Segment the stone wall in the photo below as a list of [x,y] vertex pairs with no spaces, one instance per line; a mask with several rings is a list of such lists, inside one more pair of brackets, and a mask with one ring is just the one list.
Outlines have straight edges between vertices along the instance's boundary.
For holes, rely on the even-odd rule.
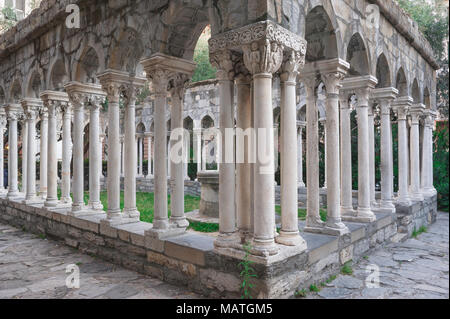
[[[244,256],[243,252],[230,249],[219,254],[213,247],[214,237],[189,231],[183,235],[160,240],[145,235],[145,230],[150,229],[152,224],[142,222],[112,227],[100,223],[106,214],[75,217],[69,216],[65,210],[53,211],[40,207],[27,206],[18,201],[11,201],[0,197],[0,221],[37,234],[42,234],[79,250],[84,253],[88,253],[135,271],[152,276],[173,284],[185,286],[194,291],[210,297],[239,297],[240,271],[238,264]],[[298,254],[295,247],[280,246],[280,253],[265,260],[251,256],[257,274],[253,296],[261,298],[291,296],[295,290],[325,281],[331,275],[339,273],[341,266],[351,260],[357,260],[368,254],[370,250],[388,242],[407,238],[397,233],[397,215],[388,213],[378,213],[376,221],[370,224],[348,223],[350,233],[339,237],[308,233],[302,233],[309,249]],[[434,221],[437,201],[433,198],[424,202],[420,209],[412,209],[410,214],[412,222],[416,226]],[[399,218],[401,222],[404,218],[401,212]],[[305,225],[300,221],[300,229]]]

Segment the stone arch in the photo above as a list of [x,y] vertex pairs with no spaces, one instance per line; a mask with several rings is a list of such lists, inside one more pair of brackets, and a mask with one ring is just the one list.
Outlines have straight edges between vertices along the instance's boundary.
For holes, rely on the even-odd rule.
[[102,48],[98,44],[90,43],[81,50],[75,59],[72,70],[72,80],[77,81],[83,83],[98,83],[98,78],[97,80],[96,75],[105,69],[104,58],[104,53]]
[[187,116],[183,119],[183,125],[184,129],[191,131],[193,130],[193,120],[189,115]]
[[411,87],[411,95],[414,101],[413,103],[421,103],[421,98],[420,89],[418,83],[417,78],[415,78]]
[[206,115],[202,118],[201,123],[202,129],[213,128],[215,127],[215,124],[213,119],[210,115]]
[[134,28],[127,27],[122,29],[120,33],[117,38],[113,38],[113,44],[111,45],[110,58],[108,65],[108,68],[116,70],[125,71],[131,74],[137,74],[138,65],[144,52],[143,44],[138,32]]
[[[161,52],[169,55],[182,58],[188,60],[193,60],[194,50],[200,36],[206,26],[210,24],[209,13],[209,5],[203,1],[187,6],[180,2],[174,1],[170,1],[165,11],[161,13],[161,19],[163,23],[161,30],[157,36],[159,40],[155,51]],[[214,23],[210,25],[214,29]]]
[[399,96],[408,96],[408,85],[406,75],[404,71],[403,67],[400,67],[397,73],[396,78],[396,87],[399,92]]
[[51,90],[58,91],[62,91],[64,90],[64,86],[69,80],[69,78],[67,70],[66,65],[62,59],[58,58],[54,60],[49,69],[47,81],[47,85],[46,87]]
[[335,58],[339,56],[338,47],[338,40],[336,35],[337,25],[336,21],[334,25],[325,7],[321,5],[317,5],[310,10],[307,15],[305,21],[306,26],[305,29],[305,38],[308,44],[307,46],[306,61],[311,62]]
[[350,68],[348,72],[348,76],[359,76],[366,75],[370,74],[370,65],[369,52],[363,38],[359,32],[355,32],[351,37],[348,43],[346,51],[347,53],[346,59],[350,64]]
[[26,82],[25,82],[27,86],[26,85],[25,97],[35,98],[39,98],[39,94],[44,90],[44,78],[42,70],[36,68],[36,69],[32,70],[28,76]]
[[0,106],[1,106],[6,103],[6,93],[2,85],[0,83]]
[[428,87],[425,87],[424,90],[423,98],[423,102],[427,109],[431,109],[432,108],[431,101],[430,91],[429,91]]
[[392,86],[391,69],[389,65],[388,61],[384,53],[381,53],[378,57],[376,67],[376,73],[375,73],[378,80],[376,87],[379,88],[391,87]]
[[18,103],[21,98],[22,100],[23,95],[21,83],[22,82],[18,79],[20,78],[15,78],[12,82],[9,93],[8,97],[10,102],[17,103]]

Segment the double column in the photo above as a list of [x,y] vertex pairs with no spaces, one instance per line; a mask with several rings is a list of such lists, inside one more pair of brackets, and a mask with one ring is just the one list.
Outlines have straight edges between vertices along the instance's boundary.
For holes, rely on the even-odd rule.
[[[175,191],[177,210],[171,227],[168,216],[167,193],[167,130],[166,112],[167,106],[167,96],[169,84],[173,87],[177,87],[176,82],[179,76],[191,76],[196,66],[194,63],[178,58],[159,53],[156,53],[150,57],[141,61],[149,80],[151,80],[155,98],[154,107],[154,133],[155,141],[154,164],[154,184],[155,190],[154,195],[155,201],[153,227],[151,231],[153,234],[160,235],[172,228],[172,233],[184,232],[186,224],[183,217],[184,212],[180,213],[180,196],[184,196],[180,188],[179,184]],[[182,172],[182,160],[179,166],[177,163],[174,173],[176,182],[177,183],[184,183]],[[182,105],[181,101],[173,101],[180,108],[175,112],[181,112]],[[182,121],[175,119],[177,121],[175,125],[182,127]],[[177,113],[175,116],[182,117]]]
[[422,169],[423,191],[423,195],[433,196],[437,194],[436,190],[433,185],[433,132],[434,120],[437,114],[433,111],[428,109],[424,113],[424,131],[422,153]]
[[379,106],[381,123],[380,138],[381,169],[381,200],[379,205],[379,209],[388,211],[395,212],[395,207],[393,203],[393,160],[391,114],[391,104],[398,94],[398,90],[392,87],[388,87],[386,88],[380,88],[372,90],[372,97]]
[[18,118],[20,117],[21,111],[20,105],[16,104],[10,104],[6,106],[6,112],[8,120],[9,125],[8,138],[9,149],[8,150],[8,189],[7,198],[11,199],[19,196],[18,181],[18,142],[17,137],[18,133],[17,126]]
[[423,195],[421,191],[420,184],[420,178],[421,174],[420,169],[420,149],[419,142],[420,144],[419,127],[419,120],[423,113],[425,109],[425,105],[421,104],[414,104],[410,109],[411,122],[410,137],[410,156],[411,170],[410,174],[411,178],[411,183],[410,194],[412,199],[418,201],[423,201]]
[[36,120],[39,110],[42,106],[42,102],[38,99],[27,98],[21,101],[24,111],[26,118],[28,126],[27,133],[27,161],[26,190],[24,203],[29,205],[32,204],[38,204],[43,201],[37,197],[36,188]]
[[370,158],[369,154],[370,150],[369,139],[369,99],[371,91],[375,88],[377,81],[375,77],[368,75],[369,76],[353,77],[347,78],[342,81],[343,85],[342,90],[350,94],[355,94],[357,99],[358,133],[358,207],[355,215],[353,211],[346,212],[342,219],[347,220],[361,222],[373,222],[376,218],[371,208],[370,181]]
[[407,118],[407,113],[412,103],[413,99],[408,96],[404,96],[396,99],[392,104],[394,109],[397,114],[398,126],[398,193],[397,202],[402,205],[407,206],[411,205],[411,199],[409,194],[408,181],[409,168],[408,161],[409,163],[408,149]]
[[1,135],[0,142],[0,148],[1,152],[0,155],[0,195],[3,195],[7,193],[7,192],[4,186],[4,176],[5,178],[4,171],[4,139],[7,123],[7,119],[3,109],[1,109],[0,112],[0,137]]

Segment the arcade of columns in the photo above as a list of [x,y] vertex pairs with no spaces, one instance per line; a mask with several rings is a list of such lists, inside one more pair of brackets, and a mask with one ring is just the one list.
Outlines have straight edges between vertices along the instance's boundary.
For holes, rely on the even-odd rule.
[[[435,194],[432,175],[432,133],[435,113],[421,104],[413,104],[412,97],[399,95],[395,87],[375,88],[378,80],[372,76],[346,76],[351,65],[342,59],[332,59],[305,64],[306,40],[271,22],[262,22],[215,36],[210,40],[211,61],[217,69],[220,92],[220,121],[222,162],[219,167],[219,234],[215,242],[216,248],[241,248],[246,241],[252,241],[252,254],[266,256],[277,254],[281,245],[296,246],[300,250],[306,249],[306,243],[300,235],[298,224],[298,186],[307,185],[307,214],[305,231],[341,236],[349,231],[343,221],[373,222],[377,211],[395,212],[395,203],[407,205]],[[136,202],[137,149],[135,119],[136,93],[145,85],[145,79],[116,70],[107,70],[96,76],[102,85],[73,82],[64,84],[65,92],[43,91],[38,99],[26,98],[6,106],[5,113],[0,113],[0,130],[4,131],[8,119],[8,189],[0,188],[10,200],[23,196],[18,189],[18,121],[23,120],[23,161],[26,177],[23,181],[25,204],[42,204],[50,209],[69,208],[72,215],[79,216],[104,212],[100,199],[101,155],[101,139],[99,127],[99,110],[106,98],[108,102],[108,150],[107,187],[108,209],[102,223],[112,225],[137,222],[139,218]],[[150,233],[159,238],[184,232],[188,224],[184,215],[184,192],[185,164],[168,162],[167,127],[165,113],[169,94],[171,98],[171,130],[183,127],[182,110],[184,88],[195,68],[193,62],[159,53],[140,61],[152,85],[154,97],[154,222]],[[281,77],[281,231],[277,234],[275,224],[272,81],[274,74]],[[319,140],[317,100],[317,87],[322,81],[326,88],[326,152],[327,222],[321,221],[319,213]],[[243,151],[230,147],[226,151],[225,128],[257,128],[256,149],[265,151],[264,163],[257,155],[253,164],[251,151],[243,150],[245,163],[234,164],[234,159]],[[358,207],[354,209],[352,203],[350,100],[355,95],[358,124]],[[374,116],[373,105],[379,105],[381,121],[381,200],[375,200]],[[89,108],[89,204],[85,205],[83,199],[83,132],[84,112]],[[398,114],[398,135],[399,189],[397,199],[393,193],[393,161],[391,119],[391,108]],[[61,199],[57,198],[56,121],[59,112],[63,116],[62,134],[63,144]],[[306,123],[296,123],[296,85],[299,78],[306,87]],[[36,160],[36,118],[41,116],[41,176],[39,197],[36,188]],[[122,161],[120,133],[120,98],[125,104],[125,123]],[[302,175],[302,135],[306,125],[306,181]],[[169,166],[171,174],[171,216],[169,220],[167,202],[167,178]],[[121,165],[124,177],[124,210],[120,209],[120,187]],[[420,119],[424,119],[422,151],[419,146]],[[234,97],[235,87],[237,96],[237,116],[235,125]],[[411,121],[409,139],[407,123],[409,117]],[[72,175],[70,171],[71,159],[74,165]]]

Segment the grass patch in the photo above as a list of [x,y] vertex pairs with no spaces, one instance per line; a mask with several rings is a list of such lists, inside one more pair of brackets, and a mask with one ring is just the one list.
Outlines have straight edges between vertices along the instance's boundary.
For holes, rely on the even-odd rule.
[[309,290],[312,292],[318,292],[321,290],[315,285],[310,285]]
[[[305,209],[298,209],[298,218],[303,221],[306,220],[307,210]],[[327,219],[327,211],[324,209],[320,209],[320,214],[321,220],[325,222]],[[275,207],[275,211],[277,215],[281,216],[281,206],[277,205]]]
[[346,263],[345,263],[343,267],[341,269],[341,273],[345,275],[352,275],[353,273],[353,271],[351,261],[350,261]]
[[294,297],[299,298],[303,298],[307,296],[307,292],[306,289],[301,289],[303,290],[299,290],[295,291],[294,296]]
[[423,233],[427,232],[427,228],[425,226],[421,226],[417,231],[415,227],[414,230],[412,234],[413,239],[414,238],[417,238],[417,236]]
[[188,229],[192,229],[196,231],[207,233],[219,232],[219,224],[213,223],[192,222],[191,222],[190,222]]

